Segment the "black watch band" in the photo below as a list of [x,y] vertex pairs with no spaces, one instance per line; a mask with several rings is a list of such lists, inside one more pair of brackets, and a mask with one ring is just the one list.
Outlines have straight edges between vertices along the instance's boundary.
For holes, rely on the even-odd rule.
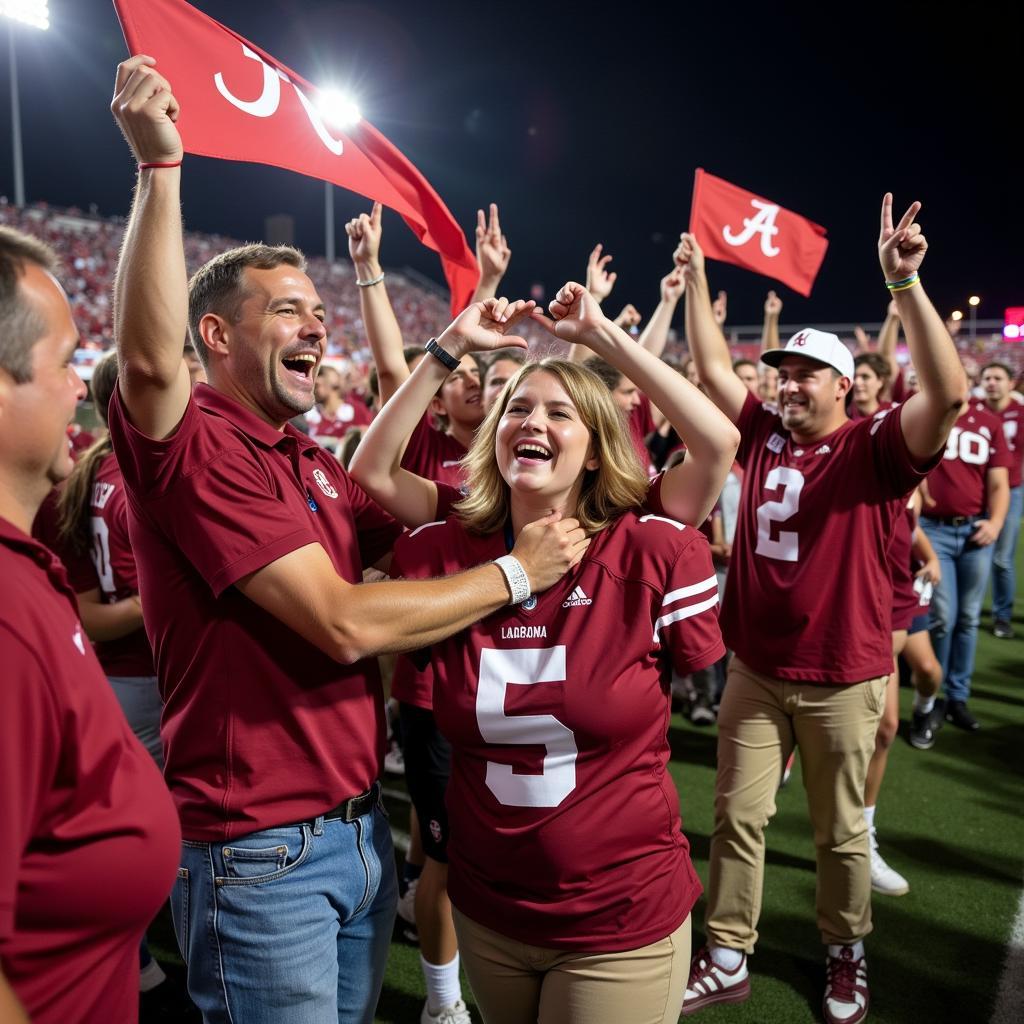
[[439,360],[448,370],[453,372],[459,368],[460,361],[454,357],[437,343],[434,338],[430,338],[425,345],[425,351]]

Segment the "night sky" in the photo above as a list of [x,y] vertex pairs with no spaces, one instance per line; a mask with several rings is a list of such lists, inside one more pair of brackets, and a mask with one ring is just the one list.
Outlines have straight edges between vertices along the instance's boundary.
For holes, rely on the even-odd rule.
[[[827,226],[831,246],[811,299],[724,263],[710,264],[711,287],[729,289],[731,323],[758,323],[765,290],[775,286],[786,302],[782,322],[879,321],[887,301],[875,255],[881,193],[894,190],[898,215],[914,197],[925,203],[920,220],[931,245],[921,276],[943,314],[981,294],[981,318],[997,318],[1007,305],[1024,305],[1024,191],[1020,183],[1022,18],[1005,5],[983,14],[983,5],[960,6],[952,17],[894,4],[880,11],[819,5],[813,14],[763,5],[677,4],[670,14],[646,4],[596,5],[377,2],[373,4],[287,0],[202,0],[196,5],[319,85],[346,84],[358,94],[363,114],[421,169],[471,237],[477,207],[495,199],[514,255],[503,293],[519,296],[541,281],[549,293],[568,277],[583,279],[587,252],[600,240],[613,255],[620,278],[608,306],[631,301],[649,315],[679,231],[687,224],[694,167],[700,166]],[[133,163],[108,111],[116,63],[128,54],[110,0],[52,0],[49,33],[16,26],[28,199],[126,213],[134,174]],[[274,169],[189,157],[186,166],[184,208],[188,228],[260,238],[265,215],[282,212],[295,216],[297,243],[313,254],[324,251],[322,183]],[[440,265],[393,214],[385,216],[384,265],[410,265],[440,282]],[[7,74],[0,80],[0,191],[13,191]],[[361,197],[335,191],[339,251],[344,252],[343,221],[369,205]]]

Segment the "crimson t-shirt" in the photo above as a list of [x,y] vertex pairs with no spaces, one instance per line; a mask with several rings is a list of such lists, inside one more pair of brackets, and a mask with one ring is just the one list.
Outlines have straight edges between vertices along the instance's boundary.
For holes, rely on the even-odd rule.
[[429,480],[442,482],[458,486],[462,481],[461,461],[468,451],[456,438],[431,426],[428,416],[424,416],[411,435],[401,462],[402,468]]
[[976,403],[959,416],[950,434],[941,461],[928,475],[927,488],[931,502],[926,502],[921,514],[928,518],[940,519],[961,516],[977,516],[985,513],[987,506],[987,474],[989,469],[1011,466],[1013,456],[1004,440],[1002,421],[981,403]]
[[368,788],[381,773],[384,738],[383,698],[376,658],[342,666],[235,589],[237,580],[308,544],[322,544],[339,575],[353,585],[361,582],[362,572],[389,551],[401,528],[362,491],[330,454],[289,425],[281,432],[208,385],[198,384],[175,433],[164,441],[147,438],[131,425],[117,389],[109,407],[111,435],[127,489],[131,538],[134,546],[147,631],[152,642],[164,708],[160,730],[166,755],[165,773],[180,814],[186,839],[216,842],[313,817]]
[[[535,607],[506,607],[429,650],[435,674],[434,714],[453,751],[447,802],[451,828],[449,894],[454,904],[471,919],[514,939],[548,948],[616,951],[641,947],[669,935],[688,915],[701,890],[680,824],[678,795],[667,771],[671,671],[686,674],[715,662],[725,653],[717,620],[718,590],[708,545],[698,531],[658,515],[627,513],[595,537],[581,563],[536,600]],[[396,545],[391,574],[419,578],[447,574],[505,554],[504,535],[471,536],[454,517],[403,536]]]
[[783,426],[775,406],[748,394],[738,421],[741,442],[737,457],[745,472],[722,618],[726,642],[752,669],[779,679],[835,685],[856,683],[891,672],[891,618],[892,588],[886,555],[895,522],[903,512],[904,500],[941,453],[921,467],[916,466],[903,438],[900,422],[902,407],[877,413],[872,418],[846,422],[831,434],[807,445],[796,444]]
[[1024,406],[1011,398],[1006,408],[1000,411],[993,409],[984,402],[976,402],[974,408],[988,412],[1002,423],[1003,435],[1011,460],[1009,467],[1009,487],[1014,488],[1020,486],[1024,477],[1024,434],[1019,430],[1024,419]]
[[138,1018],[138,947],[145,929],[168,895],[179,863],[180,832],[174,807],[157,767],[131,731],[79,623],[75,599],[60,562],[46,548],[0,518],[0,662],[0,806],[5,814],[0,837],[0,963],[3,973],[35,1024],[66,1024],[70,1021],[135,1022]]

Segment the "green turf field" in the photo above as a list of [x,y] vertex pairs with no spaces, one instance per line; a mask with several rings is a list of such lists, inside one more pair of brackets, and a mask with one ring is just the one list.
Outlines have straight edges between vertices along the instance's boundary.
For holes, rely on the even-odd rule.
[[[932,751],[914,751],[904,737],[911,699],[909,690],[901,690],[901,735],[893,747],[875,821],[884,857],[910,881],[910,894],[898,898],[875,897],[875,930],[866,943],[872,1001],[869,1020],[878,1024],[970,1024],[989,1021],[1024,880],[1024,599],[1023,581],[1015,610],[1016,639],[998,641],[991,636],[987,614],[983,617],[970,707],[982,724],[982,731],[969,735],[946,725]],[[778,811],[767,832],[768,856],[758,950],[751,959],[752,997],[745,1005],[710,1008],[692,1019],[711,1024],[798,1024],[822,1020],[823,950],[814,922],[814,852],[806,813],[798,760],[790,785],[779,794]],[[676,715],[672,723],[673,774],[681,795],[684,829],[690,840],[698,873],[706,881],[714,779],[715,729],[698,729]],[[417,1024],[424,996],[417,946],[395,941],[376,1020],[393,1024]],[[154,951],[175,976],[144,1000],[143,1024],[200,1019],[174,992],[182,974],[167,920],[163,919]],[[406,830],[407,805],[393,797],[388,803],[396,829]],[[695,942],[700,941],[703,901],[694,914]],[[389,779],[388,789],[402,790],[401,782]],[[1018,570],[1024,570],[1024,544]]]

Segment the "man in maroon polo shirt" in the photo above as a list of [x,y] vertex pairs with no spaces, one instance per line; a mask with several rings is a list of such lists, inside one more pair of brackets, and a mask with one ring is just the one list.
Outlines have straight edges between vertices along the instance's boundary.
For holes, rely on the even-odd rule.
[[[179,106],[151,57],[136,56],[119,66],[112,109],[141,167],[115,286],[115,323],[121,372],[108,420],[125,481],[144,612],[165,704],[162,726],[168,781],[180,813],[185,843],[172,908],[192,995],[208,1022],[370,1021],[380,988],[395,908],[395,879],[389,827],[378,802],[384,731],[382,693],[374,653],[427,647],[504,605],[550,586],[582,554],[587,542],[573,520],[546,519],[528,528],[511,561],[489,564],[445,580],[360,585],[363,570],[386,556],[399,528],[354,484],[333,458],[285,424],[312,406],[315,377],[325,349],[324,309],[297,250],[252,245],[214,257],[186,284],[180,213],[181,141],[175,126]],[[210,380],[192,391],[180,355],[186,326]]]
[[746,471],[722,619],[725,642],[735,653],[720,711],[715,809],[706,918],[707,946],[694,957],[682,1011],[687,1015],[713,1003],[746,999],[750,990],[746,960],[757,940],[765,853],[764,832],[788,755],[799,745],[817,856],[817,923],[827,950],[823,1014],[828,1024],[858,1024],[869,1012],[864,939],[871,930],[869,836],[864,814],[865,779],[892,664],[891,631],[892,584],[885,558],[893,527],[910,491],[938,460],[967,389],[954,345],[920,283],[918,270],[928,245],[914,219],[921,205],[914,202],[894,228],[891,194],[883,199],[878,257],[903,322],[922,391],[899,408],[853,422],[844,407],[854,376],[853,358],[837,336],[808,328],[761,358],[779,369],[778,406],[760,403],[733,373],[728,347],[713,318],[701,251],[692,235],[684,234],[675,258],[687,268],[687,334],[706,392],[739,427],[742,439],[737,459]]
[[5,822],[0,834],[0,1019],[5,1023],[65,1024],[101,1020],[132,1022],[138,1020],[138,948],[144,929],[164,901],[173,880],[180,835],[174,809],[155,764],[133,736],[82,629],[74,595],[60,560],[28,534],[43,499],[73,469],[66,427],[86,389],[71,364],[78,338],[66,296],[51,274],[56,258],[41,242],[0,227],[0,511],[0,796]]

